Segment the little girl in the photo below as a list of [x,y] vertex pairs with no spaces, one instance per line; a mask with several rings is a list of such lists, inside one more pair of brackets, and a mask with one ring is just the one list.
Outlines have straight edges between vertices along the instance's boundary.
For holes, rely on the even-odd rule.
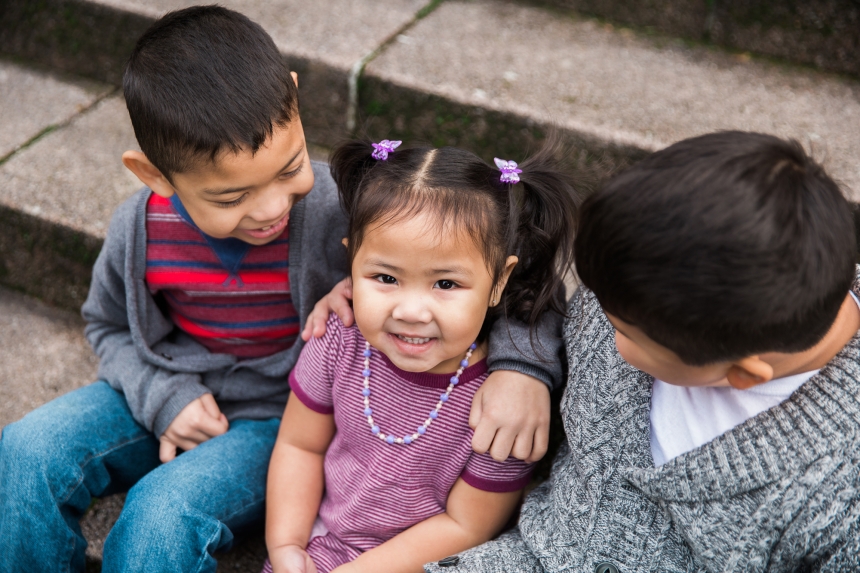
[[269,557],[263,572],[294,573],[365,571],[420,572],[423,564],[470,548],[496,536],[512,516],[531,471],[530,465],[511,457],[501,463],[472,451],[468,420],[472,398],[486,377],[487,335],[494,319],[503,314],[533,324],[548,307],[563,313],[562,274],[571,264],[577,200],[570,182],[555,168],[549,147],[522,165],[497,159],[498,171],[467,151],[454,148],[396,149],[400,143],[385,140],[377,145],[359,141],[344,144],[333,152],[331,167],[350,225],[345,243],[351,263],[355,325],[348,328],[332,313],[324,337],[309,340],[290,376],[291,393],[270,463],[266,535]]

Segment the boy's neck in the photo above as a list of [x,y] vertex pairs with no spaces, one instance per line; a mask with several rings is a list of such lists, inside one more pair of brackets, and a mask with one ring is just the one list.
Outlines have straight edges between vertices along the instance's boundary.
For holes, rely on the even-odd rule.
[[769,363],[773,368],[775,379],[820,369],[827,365],[844,347],[856,334],[860,326],[860,309],[850,293],[844,299],[835,321],[825,336],[818,344],[807,350],[795,353],[767,353],[761,355],[761,359]]

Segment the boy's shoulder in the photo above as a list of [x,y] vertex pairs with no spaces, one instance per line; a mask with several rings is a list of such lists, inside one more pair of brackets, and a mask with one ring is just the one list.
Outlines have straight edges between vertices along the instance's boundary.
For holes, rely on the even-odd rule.
[[585,286],[580,286],[571,298],[569,302],[563,328],[563,337],[570,358],[574,354],[581,355],[596,351],[609,343],[614,349],[614,336],[607,336],[614,333],[614,329],[606,317],[594,293]]
[[312,190],[304,200],[310,199],[312,203],[328,204],[335,203],[339,203],[337,187],[331,174],[329,164],[325,162],[313,160],[311,164],[314,176],[314,185]]
[[126,225],[128,225],[140,217],[145,217],[147,201],[152,194],[152,190],[145,186],[138,190],[126,199],[117,207],[112,216],[111,221],[111,226],[118,225],[123,225],[123,229],[127,229]]

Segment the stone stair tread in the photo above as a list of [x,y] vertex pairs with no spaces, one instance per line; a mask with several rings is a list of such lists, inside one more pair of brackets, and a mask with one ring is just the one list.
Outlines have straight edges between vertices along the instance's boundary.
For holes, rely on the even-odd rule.
[[[416,13],[426,4],[428,0],[390,0],[383,3],[342,0],[317,0],[310,2],[303,0],[225,0],[217,4],[240,12],[262,25],[285,54],[319,60],[346,70],[367,53],[377,47],[390,35],[413,19]],[[155,18],[159,17],[166,12],[200,4],[194,0],[86,0],[99,4]]]
[[83,334],[84,322],[78,313],[51,307],[31,297],[0,287],[0,428],[23,417],[26,413],[50,400],[95,380],[98,362]]
[[120,96],[111,96],[99,102],[89,110],[74,117],[69,124],[53,132],[12,156],[0,169],[0,204],[55,223],[69,227],[99,238],[104,238],[112,214],[116,207],[142,185],[139,180],[122,165],[121,156],[125,150],[138,148],[123,100]]
[[8,61],[0,60],[0,107],[3,111],[0,123],[0,160],[27,143],[51,126],[61,125],[73,116],[89,106],[114,88],[108,85],[78,78],[62,77],[46,71],[38,70]]
[[715,50],[641,37],[629,31],[618,31],[593,20],[583,20],[528,6],[480,0],[470,2],[448,1],[413,27],[366,67],[366,75],[470,105],[519,115],[539,123],[555,123],[590,140],[602,140],[606,145],[629,146],[653,151],[680,139],[717,130],[734,129],[762,131],[795,138],[815,151],[835,177],[842,181],[855,199],[860,198],[860,167],[855,150],[860,149],[860,82],[788,66],[776,65]]

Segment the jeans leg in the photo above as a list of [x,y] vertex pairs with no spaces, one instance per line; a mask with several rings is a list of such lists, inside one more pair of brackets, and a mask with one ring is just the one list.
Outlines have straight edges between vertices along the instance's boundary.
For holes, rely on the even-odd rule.
[[39,571],[84,571],[86,542],[83,537],[78,522],[94,497],[125,490],[158,464],[158,441],[134,420],[123,396],[104,382],[97,382],[58,398],[31,412],[19,421],[5,427],[0,438],[0,573]]
[[203,443],[155,469],[142,479],[129,491],[123,512],[105,541],[102,573],[136,572],[183,573],[215,572],[217,565],[212,553],[230,548],[235,532],[263,523],[265,513],[265,491],[269,460],[281,420],[275,418],[267,420],[233,420],[227,433]]

